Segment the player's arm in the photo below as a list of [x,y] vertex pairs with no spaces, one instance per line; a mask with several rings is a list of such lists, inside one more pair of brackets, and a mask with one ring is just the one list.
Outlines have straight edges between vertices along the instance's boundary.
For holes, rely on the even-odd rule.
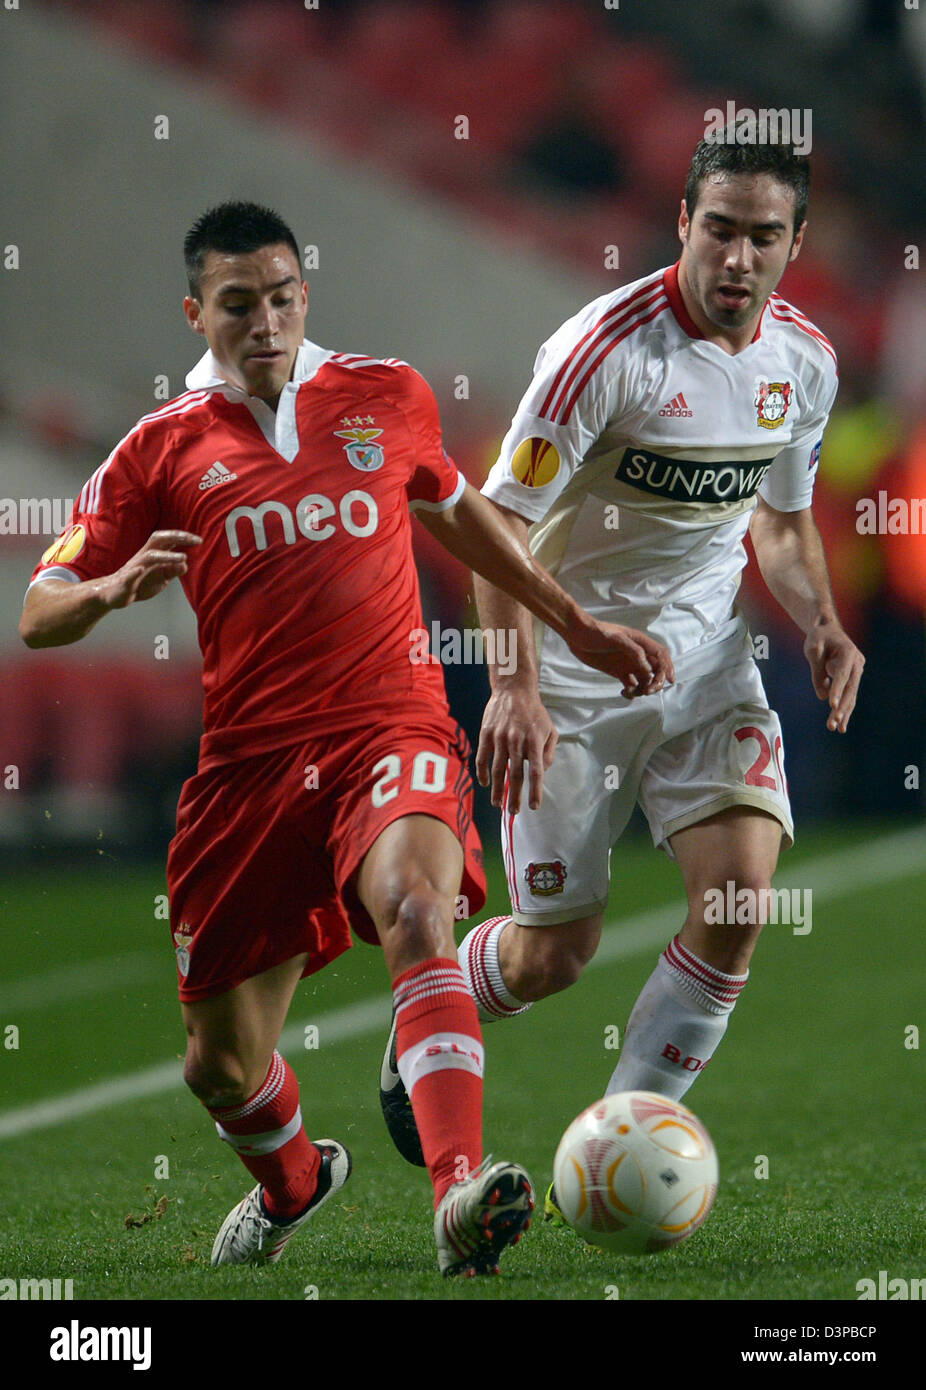
[[171,580],[184,574],[188,566],[187,549],[200,543],[199,537],[185,531],[164,530],[154,532],[136,554],[115,572],[105,576],[78,582],[50,578],[34,583],[28,591],[19,625],[19,633],[26,645],[34,649],[71,644],[82,639],[107,612],[157,596]]
[[533,558],[526,544],[506,526],[495,506],[468,484],[456,504],[440,512],[418,513],[425,526],[450,552],[492,584],[503,589],[562,637],[578,660],[620,680],[626,693],[641,693],[661,688],[665,681],[675,679],[671,659],[666,647],[642,632],[596,620],[577,604]]
[[666,648],[643,632],[595,620],[580,607],[533,558],[527,545],[528,523],[512,511],[499,507],[468,485],[455,506],[439,513],[419,513],[419,518],[446,548],[476,573],[479,610],[483,629],[516,630],[518,643],[515,671],[509,676],[496,665],[489,670],[494,692],[486,713],[477,758],[477,775],[486,786],[491,762],[493,803],[500,805],[506,770],[511,759],[510,808],[519,808],[524,757],[531,762],[530,805],[540,805],[543,766],[549,766],[555,746],[555,733],[537,694],[537,673],[530,613],[534,614],[561,636],[578,659],[620,680],[625,696],[652,693],[675,678],[671,658]]
[[822,540],[809,507],[793,512],[778,511],[760,497],[749,528],[760,570],[768,589],[805,635],[804,651],[811,668],[814,690],[830,707],[827,728],[844,733],[854,708],[865,659],[843,629],[835,609]]
[[[559,736],[539,696],[539,675],[531,612],[513,597],[475,573],[474,584],[477,607],[483,630],[503,631],[516,634],[516,660],[502,665],[496,660],[489,661],[491,696],[484,712],[476,758],[476,774],[482,785],[491,787],[491,804],[501,808],[505,795],[505,777],[509,774],[507,808],[513,813],[520,811],[525,759],[529,765],[528,803],[533,810],[541,805],[543,773],[551,764]],[[504,525],[526,550],[530,523],[510,509],[494,504]],[[495,642],[491,655],[496,658],[501,646]]]

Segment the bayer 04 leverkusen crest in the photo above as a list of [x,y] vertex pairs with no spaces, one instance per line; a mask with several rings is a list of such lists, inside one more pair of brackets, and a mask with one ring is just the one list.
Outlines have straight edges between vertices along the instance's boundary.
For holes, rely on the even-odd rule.
[[547,896],[563,892],[567,874],[567,869],[563,862],[557,861],[538,863],[529,863],[525,871],[524,876],[532,895]]
[[757,424],[767,429],[777,429],[784,421],[791,401],[792,387],[790,382],[767,382],[761,379],[757,384],[754,402],[757,412]]

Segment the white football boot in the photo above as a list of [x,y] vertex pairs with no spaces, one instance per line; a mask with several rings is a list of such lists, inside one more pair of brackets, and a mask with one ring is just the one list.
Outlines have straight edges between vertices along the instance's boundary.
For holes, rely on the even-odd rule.
[[288,1241],[324,1204],[332,1195],[343,1187],[350,1175],[352,1165],[350,1153],[344,1146],[328,1138],[312,1143],[321,1155],[317,1190],[303,1214],[288,1222],[275,1221],[267,1215],[262,1202],[262,1187],[259,1183],[227,1216],[214,1242],[211,1259],[211,1265],[252,1263],[257,1264],[275,1263],[280,1257]]

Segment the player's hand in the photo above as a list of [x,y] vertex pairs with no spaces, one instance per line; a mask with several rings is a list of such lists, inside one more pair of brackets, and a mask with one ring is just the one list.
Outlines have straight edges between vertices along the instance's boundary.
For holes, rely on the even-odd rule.
[[671,656],[665,646],[644,632],[614,624],[595,621],[567,639],[571,652],[586,664],[621,681],[623,697],[629,698],[656,693],[668,683],[674,683],[675,674]]
[[181,530],[154,531],[138,552],[117,571],[101,580],[98,587],[99,595],[110,609],[123,608],[133,603],[155,597],[174,579],[186,573],[188,568],[187,549],[201,543],[201,537]]
[[814,689],[819,699],[829,702],[830,710],[826,725],[829,730],[844,733],[855,706],[859,684],[866,659],[838,623],[831,623],[814,629],[804,642],[804,653],[810,665]]
[[537,810],[542,803],[543,773],[552,764],[558,734],[534,686],[506,684],[498,687],[487,704],[482,723],[476,758],[476,773],[481,786],[491,785],[491,803],[501,809],[504,800],[506,773],[508,777],[507,810],[514,814],[521,809],[525,761],[529,762],[529,807]]

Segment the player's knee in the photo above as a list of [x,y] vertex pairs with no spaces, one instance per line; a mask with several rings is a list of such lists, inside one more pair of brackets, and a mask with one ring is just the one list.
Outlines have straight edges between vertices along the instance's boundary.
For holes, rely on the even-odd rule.
[[728,877],[707,881],[689,899],[689,922],[695,931],[697,943],[694,949],[711,967],[728,974],[741,974],[747,970],[754,948],[764,926],[773,914],[772,899],[774,892],[767,874],[742,872],[735,876],[732,870]]
[[227,1052],[211,1052],[200,1047],[189,1047],[184,1066],[184,1081],[196,1097],[207,1107],[216,1108],[241,1104],[253,1093],[254,1087],[250,1086],[246,1068],[235,1055]]
[[768,919],[772,891],[769,875],[761,871],[736,873],[732,870],[726,874],[716,874],[693,886],[689,894],[689,914],[693,920],[702,920],[708,923],[726,924],[731,926],[761,924]]
[[570,987],[577,982],[587,963],[585,959],[572,951],[562,953],[546,964],[545,983],[549,993],[558,992]]
[[389,894],[383,906],[380,930],[403,944],[405,950],[426,959],[446,950],[448,933],[452,938],[453,904],[431,884],[426,880],[420,880],[410,887],[399,887]]
[[590,958],[590,953],[574,942],[551,939],[538,945],[525,972],[531,977],[524,980],[530,992],[524,997],[536,1000],[565,990],[577,982]]
[[586,919],[548,926],[513,925],[501,938],[499,960],[504,979],[516,996],[525,1002],[538,1000],[566,989],[575,983],[595,953],[600,938],[601,916],[597,915]]

